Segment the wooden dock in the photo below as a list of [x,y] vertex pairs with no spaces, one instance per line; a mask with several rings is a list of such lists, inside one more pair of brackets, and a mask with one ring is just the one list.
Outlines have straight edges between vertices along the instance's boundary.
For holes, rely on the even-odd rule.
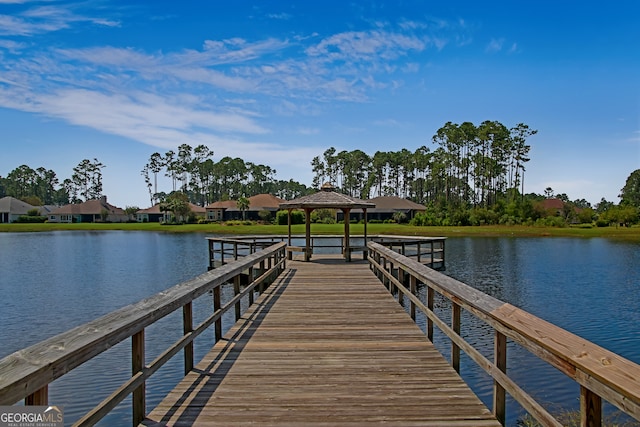
[[143,421],[144,426],[240,425],[319,426],[383,424],[409,426],[500,426],[498,421],[430,342],[370,270],[368,262],[345,263],[343,259],[314,256],[313,262],[289,262],[285,271],[211,351]]

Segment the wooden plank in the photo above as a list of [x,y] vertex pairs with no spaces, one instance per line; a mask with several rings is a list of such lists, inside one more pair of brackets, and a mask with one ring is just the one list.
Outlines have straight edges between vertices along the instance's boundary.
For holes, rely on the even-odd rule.
[[142,425],[261,425],[397,425],[499,426],[498,422],[433,346],[402,308],[393,299],[365,263],[328,260],[319,255],[310,263],[291,262],[287,273],[271,285],[255,304],[196,367],[146,418]]

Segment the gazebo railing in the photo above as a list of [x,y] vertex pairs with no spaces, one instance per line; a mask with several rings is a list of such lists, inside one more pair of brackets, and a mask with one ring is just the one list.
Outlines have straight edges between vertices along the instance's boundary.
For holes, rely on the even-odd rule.
[[[372,241],[380,244],[398,253],[437,270],[445,270],[445,237],[437,237],[389,235],[368,235],[365,242],[364,235],[352,235],[348,247],[351,253],[363,251],[363,258],[366,258],[366,243]],[[225,264],[256,252],[275,243],[282,242],[288,242],[289,235],[257,235],[253,236],[224,236],[207,237],[209,249],[209,269],[217,268]],[[345,235],[311,235],[310,240],[310,259],[312,254],[344,254],[345,246]],[[296,252],[303,253],[305,249],[305,235],[293,235],[287,249],[290,260]]]

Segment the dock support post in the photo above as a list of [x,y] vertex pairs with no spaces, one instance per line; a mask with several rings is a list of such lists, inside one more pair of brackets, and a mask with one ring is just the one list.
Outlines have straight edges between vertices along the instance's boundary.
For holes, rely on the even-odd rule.
[[590,390],[583,386],[580,386],[580,425],[583,427],[602,427],[602,398]]
[[[254,279],[254,274],[253,267],[250,267],[248,270],[249,282],[252,283],[254,282],[255,278]],[[249,300],[249,306],[253,305],[254,301],[254,296],[255,288],[248,294]]]
[[37,406],[48,405],[48,383],[30,395],[25,398],[24,403],[27,406]]
[[[213,290],[213,305],[214,313],[218,312],[221,308],[221,295],[220,286],[216,286]],[[214,326],[214,334],[215,332],[214,342],[218,342],[222,337],[222,316],[215,321]]]
[[[506,420],[506,396],[505,389],[494,379],[493,390],[493,414],[504,427]],[[498,331],[495,331],[494,344],[494,364],[501,372],[506,372],[507,366],[507,355],[506,336]]]
[[[427,286],[427,306],[429,311],[433,313],[434,307],[434,291],[431,286]],[[429,341],[433,343],[434,333],[434,329],[433,320],[429,317],[427,317],[427,336]]]
[[[405,273],[403,269],[399,266],[398,267],[398,280],[402,286],[404,288],[405,288],[404,283],[404,275]],[[404,294],[403,290],[405,290],[398,287],[398,301],[401,306],[403,306],[404,302]]]
[[[135,375],[143,370],[145,365],[145,330],[143,329],[132,336],[132,375]],[[140,386],[133,391],[132,399],[133,415],[133,425],[136,426],[140,424],[144,419],[146,410],[145,405],[145,383],[143,382]]]
[[[417,281],[416,277],[412,274],[411,274],[409,279],[410,281],[410,291],[412,295],[416,296],[417,294]],[[415,303],[411,299],[410,306],[410,315],[413,321],[415,322],[416,318],[416,308]]]
[[[183,332],[185,336],[193,331],[193,322],[192,303],[190,302],[183,306]],[[186,376],[194,367],[194,345],[192,341],[186,345],[183,351],[184,355],[184,371]]]
[[[240,275],[238,275],[234,277],[233,283],[234,293],[234,297],[238,295],[240,292]],[[241,304],[239,300],[235,305],[235,319],[236,323],[240,318],[241,316]]]
[[[460,319],[461,309],[460,305],[452,301],[452,328],[454,332],[458,335],[460,334]],[[452,342],[451,351],[451,363],[456,372],[460,373],[460,349],[458,345]]]

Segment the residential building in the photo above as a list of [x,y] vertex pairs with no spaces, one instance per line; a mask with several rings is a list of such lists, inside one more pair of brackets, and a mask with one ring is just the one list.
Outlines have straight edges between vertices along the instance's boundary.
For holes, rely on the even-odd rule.
[[[170,222],[173,216],[173,214],[169,211],[163,211],[160,209],[161,203],[159,203],[147,209],[142,209],[136,212],[136,218],[137,222]],[[198,217],[205,217],[206,213],[205,208],[189,202],[190,211]]]
[[83,203],[66,205],[51,211],[48,216],[49,222],[67,223],[94,222],[125,222],[129,220],[123,209],[109,204],[106,196],[102,196],[101,198],[87,201]]
[[[259,194],[248,198],[249,202],[249,207],[244,213],[244,218],[248,220],[261,220],[260,212],[265,211],[270,213],[271,218],[274,218],[277,211],[279,210],[279,206],[284,200],[270,194]],[[215,202],[206,206],[207,220],[217,221],[238,220],[243,219],[243,212],[238,208],[236,200],[228,200]]]

